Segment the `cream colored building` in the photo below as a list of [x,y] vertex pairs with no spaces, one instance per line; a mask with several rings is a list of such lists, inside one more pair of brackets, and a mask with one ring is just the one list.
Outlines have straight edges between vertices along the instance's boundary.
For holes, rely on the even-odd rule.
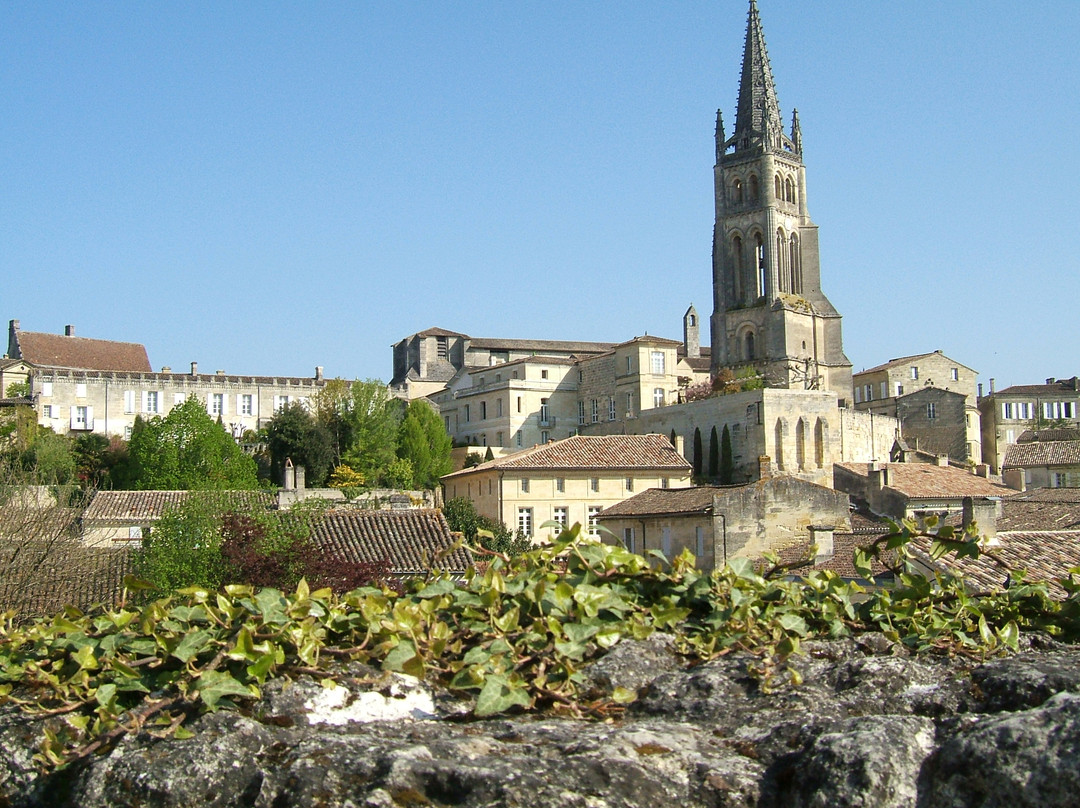
[[479,514],[501,522],[536,541],[546,538],[557,531],[540,527],[548,521],[568,526],[578,523],[593,531],[597,518],[602,510],[646,489],[686,487],[690,484],[690,466],[663,435],[577,436],[546,444],[444,476],[442,482],[445,499],[466,497],[474,503]]

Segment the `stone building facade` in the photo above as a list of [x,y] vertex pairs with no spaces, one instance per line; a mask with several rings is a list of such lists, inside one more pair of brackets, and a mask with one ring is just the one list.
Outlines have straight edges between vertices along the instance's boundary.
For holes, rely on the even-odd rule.
[[1017,442],[1022,434],[1029,429],[1039,431],[1054,427],[1075,428],[1080,427],[1080,378],[1075,376],[1069,379],[1047,378],[1044,384],[1016,385],[995,392],[992,379],[990,394],[979,399],[978,405],[981,416],[983,457],[995,474],[1000,473],[1008,446]]

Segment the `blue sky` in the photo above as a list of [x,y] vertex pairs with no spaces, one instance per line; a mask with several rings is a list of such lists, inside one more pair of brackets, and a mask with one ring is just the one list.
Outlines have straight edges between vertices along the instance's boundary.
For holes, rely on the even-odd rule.
[[[154,366],[304,376],[323,364],[329,376],[389,378],[393,341],[432,325],[480,336],[619,341],[645,332],[678,338],[687,305],[710,314],[713,134],[717,106],[733,124],[747,2],[353,2],[349,3],[5,3],[0,5],[0,227],[3,319],[19,318],[25,330],[60,332],[71,322],[79,335],[143,342]],[[844,317],[845,349],[856,371],[902,355],[939,349],[1003,386],[1078,374],[1076,309],[1080,293],[1075,227],[1080,171],[1073,154],[1080,126],[1080,4],[1070,0],[874,3],[759,0],[784,120],[800,109],[811,215],[820,228],[823,289]]]

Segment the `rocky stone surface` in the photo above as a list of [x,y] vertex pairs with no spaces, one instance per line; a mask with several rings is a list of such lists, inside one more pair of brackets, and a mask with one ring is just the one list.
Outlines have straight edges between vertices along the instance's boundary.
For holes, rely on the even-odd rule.
[[380,808],[427,806],[600,808],[842,806],[935,808],[957,806],[1051,806],[1080,804],[1080,650],[1040,641],[1021,654],[982,663],[913,655],[873,639],[809,643],[795,664],[804,681],[799,687],[778,681],[766,692],[747,671],[754,660],[734,655],[686,669],[665,637],[624,644],[587,672],[595,689],[637,687],[641,697],[617,718],[603,723],[524,715],[479,721],[465,718],[468,705],[417,681],[355,665],[343,671],[343,685],[329,691],[313,680],[270,683],[254,709],[205,715],[192,723],[193,738],[160,740],[145,732],[129,736],[108,752],[50,777],[37,776],[30,761],[41,727],[10,708],[0,713],[0,806],[156,807],[209,806]]

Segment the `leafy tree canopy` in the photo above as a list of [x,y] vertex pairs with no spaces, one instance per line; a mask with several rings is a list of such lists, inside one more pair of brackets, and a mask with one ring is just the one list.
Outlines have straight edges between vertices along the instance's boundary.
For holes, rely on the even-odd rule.
[[413,469],[412,487],[419,489],[435,489],[439,484],[439,478],[452,470],[451,455],[452,442],[440,417],[426,401],[416,400],[409,403],[399,431],[398,456],[409,461]]
[[197,397],[191,396],[163,417],[157,416],[147,421],[137,420],[129,443],[130,473],[129,483],[132,488],[147,490],[212,490],[253,489],[258,487],[255,461],[243,452],[228,433],[213,420]]
[[305,468],[307,484],[312,487],[321,487],[325,485],[338,453],[331,428],[321,422],[298,401],[286,405],[277,411],[267,425],[266,432],[271,461],[270,468],[271,481],[277,485],[281,485],[286,458],[291,458],[294,464]]

